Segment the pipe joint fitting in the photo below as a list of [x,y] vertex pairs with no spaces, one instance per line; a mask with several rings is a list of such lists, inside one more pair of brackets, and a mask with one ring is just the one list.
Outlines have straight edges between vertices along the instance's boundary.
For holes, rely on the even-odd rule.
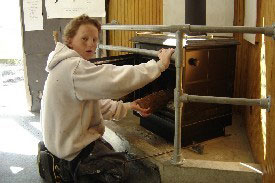
[[267,96],[267,98],[261,99],[260,100],[260,104],[261,108],[265,109],[269,112],[270,111],[271,103],[271,96]]
[[181,99],[181,95],[182,91],[177,91],[179,90],[174,89],[174,107],[177,108],[182,108],[183,107],[183,103]]
[[180,98],[181,101],[185,103],[189,103],[188,98],[188,94],[184,93],[183,94]]

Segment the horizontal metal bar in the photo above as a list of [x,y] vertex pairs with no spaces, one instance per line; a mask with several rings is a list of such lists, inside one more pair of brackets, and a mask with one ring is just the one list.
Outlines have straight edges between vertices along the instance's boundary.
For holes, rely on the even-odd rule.
[[188,32],[189,30],[189,26],[191,26],[187,24],[185,25],[168,25],[170,26],[164,25],[102,25],[101,29],[104,30],[117,30],[134,31],[144,31],[161,32],[175,32],[178,30],[184,30],[184,32]]
[[[119,46],[107,45],[100,44],[99,43],[98,48],[108,50],[118,51],[125,52],[129,52],[134,53],[141,54],[145,55],[150,56],[158,57],[158,51],[152,50],[142,49],[136,48],[132,48]],[[174,53],[171,58],[171,60],[175,60],[175,58]]]
[[261,106],[260,107],[268,110],[269,112],[271,103],[271,97],[269,96],[266,98],[260,99],[256,99],[238,98],[221,97],[207,96],[201,96],[193,95],[183,94],[180,98],[181,101],[185,103],[192,102],[212,103],[224,104],[241,105],[246,105],[250,106],[255,105]]
[[102,25],[102,30],[116,30],[137,31],[146,31],[159,32],[157,31],[164,32],[175,32],[178,30],[180,30],[187,34],[191,32],[210,33],[240,33],[261,34],[265,34],[266,36],[275,37],[275,28],[272,24],[272,26],[259,27],[239,26],[213,26],[195,25],[191,25],[188,24],[184,25]]
[[271,26],[269,27],[258,27],[240,26],[222,26],[224,27],[210,26],[193,25],[191,26],[190,27],[190,32],[194,32],[213,33],[245,33],[256,34],[261,33],[259,34],[264,34],[271,37],[273,36],[273,29],[275,29]]

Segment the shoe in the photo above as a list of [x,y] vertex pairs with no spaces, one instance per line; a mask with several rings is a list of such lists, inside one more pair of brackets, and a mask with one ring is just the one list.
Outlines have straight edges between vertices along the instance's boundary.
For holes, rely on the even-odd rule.
[[41,165],[41,151],[45,151],[46,149],[46,148],[43,141],[40,141],[38,144],[38,150],[37,159],[37,163],[39,174],[43,179],[45,179],[45,175]]
[[[59,169],[57,165],[58,162],[54,162],[58,160],[51,154],[51,153],[46,150],[47,151],[42,151],[40,152],[40,156],[41,172],[43,172],[44,178],[46,182],[53,183],[57,183],[61,182],[61,177],[59,175]],[[42,175],[41,177],[43,178]]]
[[41,177],[42,178],[48,182],[52,183],[61,182],[60,176],[57,175],[59,171],[57,164],[58,162],[57,158],[54,157],[47,149],[43,141],[40,141],[38,144],[38,149],[37,162],[39,174]]

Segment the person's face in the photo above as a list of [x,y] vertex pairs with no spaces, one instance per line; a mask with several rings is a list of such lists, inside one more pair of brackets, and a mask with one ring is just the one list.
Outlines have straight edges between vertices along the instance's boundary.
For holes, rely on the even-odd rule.
[[92,58],[95,53],[97,45],[98,39],[98,30],[94,25],[90,24],[82,24],[77,31],[75,36],[71,39],[69,39],[69,43],[68,46],[72,49],[76,51],[80,56],[86,60],[88,60]]

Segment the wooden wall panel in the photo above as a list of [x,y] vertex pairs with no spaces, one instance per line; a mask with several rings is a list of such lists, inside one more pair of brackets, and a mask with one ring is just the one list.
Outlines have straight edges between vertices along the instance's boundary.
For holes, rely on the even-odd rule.
[[[237,51],[236,77],[235,88],[235,97],[256,98],[261,98],[261,68],[260,63],[262,46],[265,45],[265,49],[266,79],[266,94],[271,95],[272,99],[271,110],[264,115],[267,118],[265,122],[261,116],[261,109],[258,107],[236,107],[235,112],[241,113],[247,128],[247,133],[251,146],[255,160],[262,165],[264,173],[264,182],[268,183],[275,182],[275,108],[275,104],[274,100],[275,96],[275,79],[274,75],[275,69],[275,41],[269,37],[264,37],[265,44],[262,44],[262,36],[257,34],[256,39],[257,43],[254,45],[244,40],[241,34],[234,34],[235,38],[239,40],[241,44]],[[257,5],[258,10],[257,15],[257,26],[272,25],[275,19],[275,0],[258,0]],[[243,25],[244,21],[244,0],[235,0],[235,10],[234,25]]]
[[[267,72],[266,70],[267,76],[267,93],[271,95],[272,99],[272,104],[271,111],[267,114],[267,118],[266,127],[267,128],[266,135],[266,158],[264,162],[265,167],[266,171],[266,176],[264,177],[264,181],[267,182],[275,182],[275,99],[275,63],[275,41],[271,38],[266,38],[266,43],[265,41],[266,49],[266,62]],[[264,18],[265,16],[265,25],[272,25],[272,23],[275,23],[275,1],[273,0],[262,0],[263,2],[263,7],[262,9],[263,13],[262,13]]]
[[[115,19],[119,24],[147,25],[159,25],[163,24],[163,0],[109,0],[108,2],[107,19],[107,23],[111,23]],[[119,46],[133,47],[133,44],[129,40],[135,35],[135,31],[107,31],[107,44]],[[119,55],[124,53],[113,51],[109,51],[108,55],[110,56]]]

